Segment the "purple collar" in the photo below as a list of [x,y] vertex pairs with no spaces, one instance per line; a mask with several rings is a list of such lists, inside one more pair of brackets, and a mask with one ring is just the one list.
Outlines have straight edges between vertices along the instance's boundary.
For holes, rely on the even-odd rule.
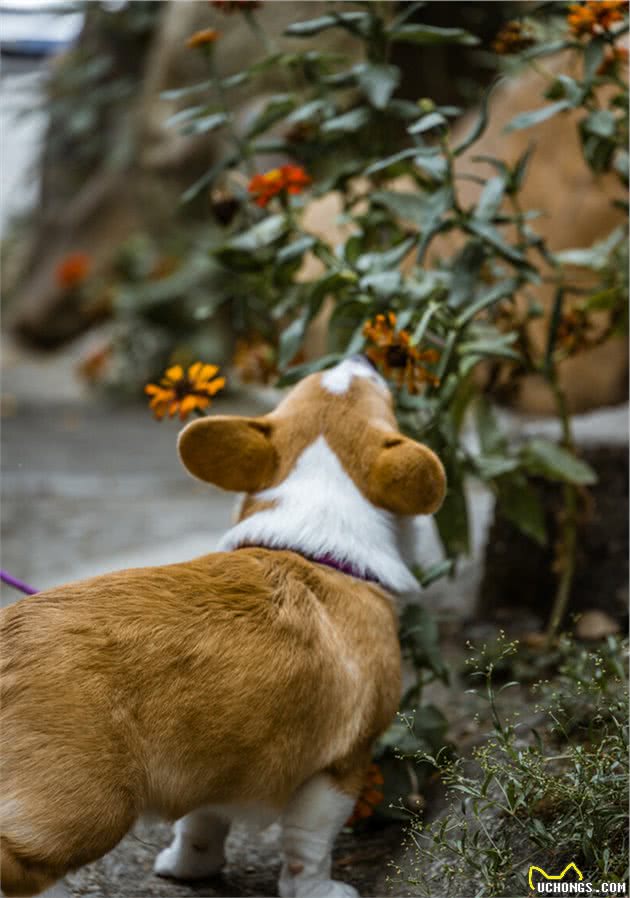
[[244,544],[237,547],[237,549],[252,548],[258,548],[268,550],[289,551],[299,555],[312,563],[324,565],[349,576],[368,582],[374,583],[386,589],[384,585],[376,575],[369,571],[363,571],[350,561],[341,560],[329,553],[321,555],[309,555],[294,548],[290,547],[272,546],[248,544]]

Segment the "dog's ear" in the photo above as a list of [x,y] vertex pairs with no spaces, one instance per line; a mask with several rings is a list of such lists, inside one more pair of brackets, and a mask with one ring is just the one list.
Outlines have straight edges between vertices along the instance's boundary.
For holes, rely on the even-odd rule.
[[372,435],[371,440],[380,444],[373,446],[372,461],[367,474],[367,496],[374,504],[397,514],[410,515],[431,514],[438,510],[444,498],[446,487],[446,478],[444,468],[435,453],[426,446],[395,432],[385,433],[379,432]]
[[179,436],[178,449],[181,460],[189,472],[199,479],[212,483],[224,489],[247,493],[259,491],[270,485],[277,463],[276,453],[272,441],[272,424],[265,418],[249,418],[234,416],[214,416],[195,420],[185,427]]

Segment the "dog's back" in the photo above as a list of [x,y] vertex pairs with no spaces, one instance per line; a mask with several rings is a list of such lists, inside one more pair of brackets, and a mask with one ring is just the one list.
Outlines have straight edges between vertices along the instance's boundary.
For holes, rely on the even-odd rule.
[[317,771],[345,764],[350,768],[394,716],[399,696],[399,655],[394,611],[384,592],[372,584],[356,582],[351,603],[345,602],[344,575],[291,553],[254,548],[210,555],[185,564],[119,572],[46,592],[19,602],[3,611],[3,786],[5,798],[3,888],[7,894],[32,893],[68,870],[101,856],[121,839],[141,812],[153,810],[173,819],[200,805],[242,806],[261,805],[278,814],[297,787]]

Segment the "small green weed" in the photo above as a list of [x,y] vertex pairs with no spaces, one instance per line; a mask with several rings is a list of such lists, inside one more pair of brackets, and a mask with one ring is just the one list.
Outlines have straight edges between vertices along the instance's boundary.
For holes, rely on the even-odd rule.
[[570,861],[575,863],[596,890],[602,881],[622,881],[628,876],[628,694],[626,669],[628,643],[613,636],[595,649],[587,648],[564,636],[555,650],[559,662],[554,677],[538,683],[530,690],[534,703],[527,708],[534,715],[533,722],[502,712],[502,693],[520,685],[512,680],[497,688],[495,672],[513,662],[520,652],[517,643],[500,640],[496,649],[470,660],[482,688],[474,693],[485,702],[493,730],[473,752],[472,761],[423,756],[438,770],[454,801],[443,817],[425,827],[420,818],[414,818],[408,833],[411,844],[409,867],[396,866],[393,881],[416,887],[418,895],[446,898],[450,896],[510,896],[529,893],[527,875],[531,864],[559,873]]

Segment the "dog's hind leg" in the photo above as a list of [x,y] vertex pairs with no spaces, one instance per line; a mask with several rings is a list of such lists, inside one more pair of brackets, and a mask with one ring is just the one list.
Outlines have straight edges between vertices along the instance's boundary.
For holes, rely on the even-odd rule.
[[210,807],[202,807],[190,813],[176,822],[174,828],[174,838],[170,846],[162,851],[157,857],[154,866],[154,871],[159,875],[183,880],[204,878],[218,872],[225,864],[224,844],[229,830],[229,822],[216,815]]
[[342,790],[337,782],[327,774],[318,774],[310,779],[295,793],[283,815],[283,845],[284,861],[279,882],[279,895],[283,898],[355,898],[359,895],[352,886],[331,879],[331,852],[333,843],[342,826],[351,814],[356,796]]

